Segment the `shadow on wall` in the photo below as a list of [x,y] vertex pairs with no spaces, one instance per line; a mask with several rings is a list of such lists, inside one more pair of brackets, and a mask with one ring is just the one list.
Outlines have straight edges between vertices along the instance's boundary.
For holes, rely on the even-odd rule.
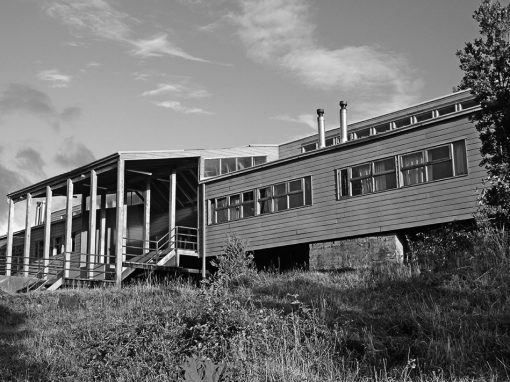
[[309,244],[297,244],[286,246],[266,249],[254,251],[254,258],[256,266],[258,270],[275,270],[281,272],[298,269],[307,270],[309,266]]

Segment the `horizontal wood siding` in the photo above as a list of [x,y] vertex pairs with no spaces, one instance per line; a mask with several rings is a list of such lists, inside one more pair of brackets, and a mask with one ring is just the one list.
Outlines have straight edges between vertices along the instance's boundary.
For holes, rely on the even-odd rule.
[[[223,196],[310,175],[312,180],[313,205],[240,220],[206,227],[206,238],[207,256],[217,255],[224,245],[227,233],[235,233],[249,242],[249,248],[253,250],[302,243],[314,242],[383,232],[471,218],[476,205],[476,193],[485,174],[479,166],[480,159],[478,134],[466,117],[460,117],[441,123],[431,124],[402,132],[398,134],[344,147],[339,146],[313,155],[277,164],[256,171],[206,183],[206,199]],[[340,200],[336,199],[336,170],[369,161],[432,147],[465,138],[468,161],[468,175]]]

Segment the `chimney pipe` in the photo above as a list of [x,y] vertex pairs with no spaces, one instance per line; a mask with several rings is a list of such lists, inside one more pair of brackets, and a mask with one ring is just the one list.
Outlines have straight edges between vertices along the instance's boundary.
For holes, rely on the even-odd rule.
[[324,109],[317,109],[318,132],[319,140],[319,149],[326,147],[325,138],[324,116]]
[[339,106],[340,104],[340,121],[341,139],[341,143],[343,143],[347,142],[348,138],[347,131],[347,117],[346,113],[347,103],[346,101],[340,101]]

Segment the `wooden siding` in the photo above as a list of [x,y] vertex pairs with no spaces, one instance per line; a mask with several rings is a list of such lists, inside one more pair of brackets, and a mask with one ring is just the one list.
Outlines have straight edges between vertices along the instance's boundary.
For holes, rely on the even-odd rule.
[[[208,256],[218,255],[225,243],[226,234],[232,232],[247,240],[252,250],[302,243],[306,243],[371,234],[471,218],[475,208],[476,190],[485,174],[479,166],[480,159],[478,134],[466,115],[405,130],[395,134],[376,137],[367,141],[322,150],[314,154],[276,163],[261,169],[212,181],[206,183],[206,199],[223,196],[310,175],[312,180],[313,205],[206,227],[206,247]],[[369,161],[428,148],[465,138],[468,163],[468,175],[339,200],[336,197],[336,170]]]

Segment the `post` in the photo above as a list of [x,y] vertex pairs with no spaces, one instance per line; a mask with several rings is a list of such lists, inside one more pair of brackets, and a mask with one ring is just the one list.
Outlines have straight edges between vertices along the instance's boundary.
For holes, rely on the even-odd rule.
[[50,186],[46,186],[46,191],[45,215],[44,222],[44,248],[43,253],[44,279],[47,279],[49,270],[50,247],[51,233],[51,224],[52,202],[52,190]]
[[90,201],[89,212],[88,243],[88,266],[89,272],[88,277],[92,279],[94,276],[95,263],[96,245],[96,214],[97,206],[96,208],[97,198],[97,175],[95,170],[91,170],[90,175]]
[[172,169],[172,172],[169,178],[169,248],[174,249],[176,256],[176,266],[179,267],[180,261],[177,247],[176,226],[176,173],[174,169]]
[[202,207],[201,211],[202,221],[201,247],[202,253],[202,278],[205,279],[206,277],[206,237],[207,217],[207,213],[205,193],[205,184],[202,184],[201,191],[201,203],[200,203]]
[[70,274],[72,245],[72,222],[73,218],[72,214],[73,202],[73,183],[71,179],[67,179],[66,205],[66,213],[65,230],[64,263],[64,278],[69,278]]
[[119,156],[117,168],[117,179],[116,202],[116,245],[115,249],[116,257],[115,265],[116,277],[116,286],[121,287],[122,279],[122,263],[123,249],[124,223],[124,162]]
[[27,193],[26,200],[26,217],[25,226],[24,249],[24,262],[23,260],[24,277],[29,277],[30,251],[31,229],[31,213],[32,197],[30,193]]
[[9,208],[8,218],[7,239],[6,261],[5,276],[11,276],[12,262],[13,243],[14,223],[15,204],[13,199],[9,198],[8,200]]
[[99,255],[98,262],[102,264],[106,263],[105,259],[106,251],[105,253],[106,235],[106,191],[101,195],[100,210],[100,228],[99,251]]
[[144,199],[144,210],[143,233],[143,238],[142,236],[143,244],[143,254],[150,252],[150,242],[149,244],[150,236],[150,219],[151,197],[151,179],[149,176],[146,180],[146,184],[144,194],[143,193]]

